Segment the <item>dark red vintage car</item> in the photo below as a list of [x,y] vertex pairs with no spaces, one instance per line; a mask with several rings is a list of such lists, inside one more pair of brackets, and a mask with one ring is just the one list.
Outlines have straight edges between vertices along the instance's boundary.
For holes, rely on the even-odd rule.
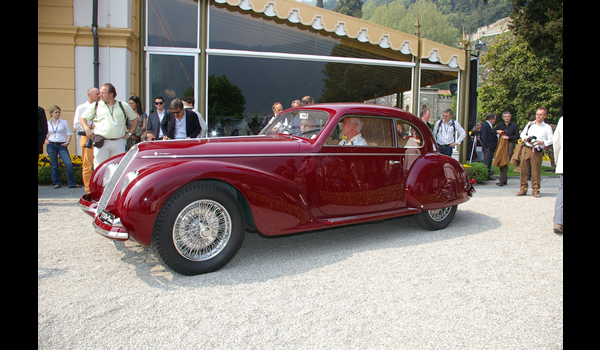
[[[320,104],[289,109],[272,120],[259,135],[200,139],[143,142],[134,146],[126,153],[107,160],[94,171],[91,183],[91,193],[83,196],[79,202],[84,211],[94,217],[93,225],[99,234],[114,240],[134,239],[144,247],[152,244],[163,262],[177,273],[192,275],[218,270],[229,262],[241,247],[246,230],[268,236],[282,235],[410,215],[425,229],[434,230],[445,228],[453,219],[458,205],[468,200],[475,192],[463,167],[454,159],[438,153],[431,131],[421,120],[403,110],[368,104]],[[348,122],[360,131],[360,137],[349,142],[341,129]]]

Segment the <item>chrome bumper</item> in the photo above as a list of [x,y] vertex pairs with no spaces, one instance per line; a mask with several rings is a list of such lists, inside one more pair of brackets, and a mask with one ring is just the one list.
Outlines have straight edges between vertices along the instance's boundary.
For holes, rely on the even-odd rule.
[[129,233],[127,229],[125,229],[121,223],[120,219],[108,213],[103,211],[100,213],[97,212],[97,202],[93,202],[89,196],[89,194],[85,194],[80,198],[79,203],[80,208],[86,213],[94,218],[93,225],[94,228],[97,233],[105,237],[110,239],[124,241],[129,239]]

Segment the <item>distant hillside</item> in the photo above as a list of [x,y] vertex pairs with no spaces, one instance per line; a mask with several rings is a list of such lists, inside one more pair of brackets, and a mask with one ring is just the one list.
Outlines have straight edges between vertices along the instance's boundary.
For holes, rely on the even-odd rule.
[[[468,32],[472,33],[476,32],[478,28],[491,24],[501,19],[509,16],[512,9],[512,5],[510,0],[489,0],[484,3],[484,0],[424,0],[435,4],[440,11],[447,16],[449,22],[456,28],[462,32],[463,27]],[[394,1],[401,3],[407,8],[412,4],[420,0],[367,0],[363,2],[363,11],[367,4],[372,3],[377,7],[388,4]],[[331,10],[335,7],[337,0],[323,0],[323,8]],[[316,0],[296,0],[312,5],[316,5]]]

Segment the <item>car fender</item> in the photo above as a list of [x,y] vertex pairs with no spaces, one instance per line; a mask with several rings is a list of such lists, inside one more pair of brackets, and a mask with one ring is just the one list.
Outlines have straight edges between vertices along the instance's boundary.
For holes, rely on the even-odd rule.
[[234,187],[247,200],[257,230],[264,235],[278,235],[286,232],[294,227],[302,226],[311,221],[308,214],[307,201],[297,185],[288,179],[274,173],[261,171],[250,167],[217,161],[191,161],[177,160],[167,163],[158,164],[142,170],[138,176],[117,199],[117,211],[122,223],[130,232],[131,237],[143,246],[149,245],[155,220],[161,207],[176,190],[188,183],[195,181],[218,181]]
[[407,206],[423,210],[428,210],[437,209],[458,204],[468,200],[467,191],[466,175],[463,175],[464,170],[455,159],[439,154],[428,154],[415,161],[406,180],[406,200]]

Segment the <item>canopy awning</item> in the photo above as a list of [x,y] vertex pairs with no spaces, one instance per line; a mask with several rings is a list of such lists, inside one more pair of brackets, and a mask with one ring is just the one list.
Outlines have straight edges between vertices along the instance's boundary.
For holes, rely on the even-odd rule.
[[288,22],[322,31],[355,40],[361,43],[367,43],[377,47],[390,50],[421,59],[426,59],[430,62],[445,65],[451,68],[465,69],[465,55],[463,50],[425,39],[421,39],[421,46],[419,51],[418,36],[398,31],[357,18],[292,0],[215,0],[215,2],[239,8],[269,17],[277,18]]

